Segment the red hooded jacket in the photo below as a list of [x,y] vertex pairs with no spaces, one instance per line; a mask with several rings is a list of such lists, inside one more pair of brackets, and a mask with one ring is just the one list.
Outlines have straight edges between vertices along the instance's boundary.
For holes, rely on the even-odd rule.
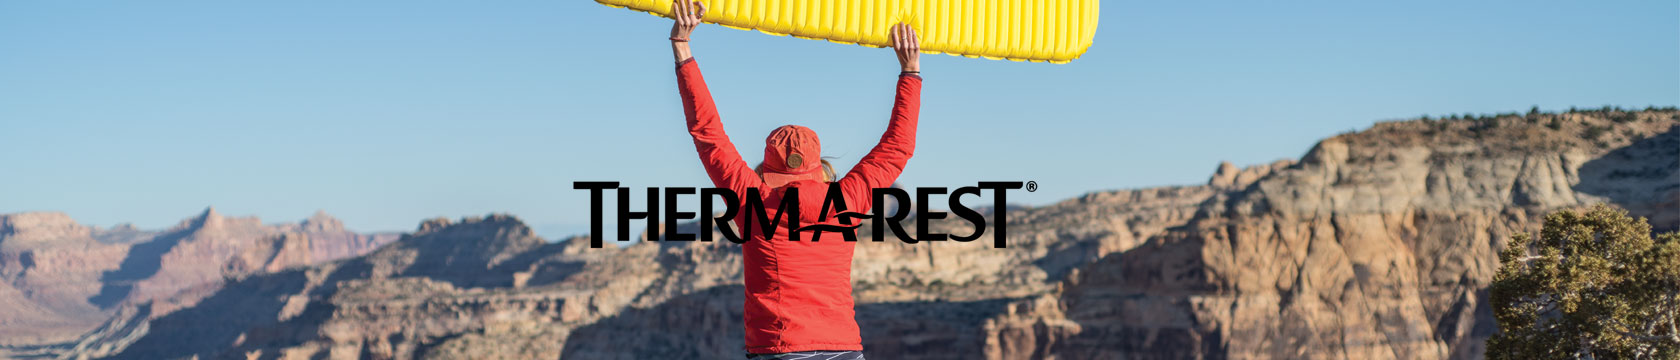
[[[824,232],[816,239],[810,239],[810,232],[801,232],[802,241],[789,241],[784,222],[766,239],[764,232],[756,230],[743,246],[746,290],[744,309],[745,342],[748,353],[765,354],[820,350],[863,350],[859,330],[855,321],[850,274],[854,243],[844,241],[840,233]],[[717,110],[697,65],[692,58],[677,64],[678,85],[688,125],[701,161],[715,187],[729,189],[743,197],[741,207],[744,211],[747,188],[758,188],[772,217],[787,187],[799,187],[800,226],[813,224],[822,210],[828,184],[818,181],[801,180],[783,184],[766,184],[742,158],[723,130]],[[913,74],[903,74],[898,79],[897,94],[888,127],[878,144],[839,180],[849,210],[867,212],[871,207],[871,189],[889,187],[901,173],[914,148],[922,78]],[[736,215],[736,226],[744,231],[747,216]]]

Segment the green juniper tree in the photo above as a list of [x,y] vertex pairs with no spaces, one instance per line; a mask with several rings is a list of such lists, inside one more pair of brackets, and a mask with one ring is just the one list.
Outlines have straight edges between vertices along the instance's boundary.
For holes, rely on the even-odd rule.
[[1624,211],[1599,204],[1583,212],[1564,210],[1547,215],[1538,240],[1524,233],[1514,235],[1500,256],[1502,265],[1490,289],[1490,300],[1500,331],[1488,341],[1487,355],[1493,359],[1546,359],[1571,358],[1620,359],[1680,359],[1680,332],[1676,326],[1680,313],[1680,233],[1668,233],[1652,238],[1647,220],[1629,218]]

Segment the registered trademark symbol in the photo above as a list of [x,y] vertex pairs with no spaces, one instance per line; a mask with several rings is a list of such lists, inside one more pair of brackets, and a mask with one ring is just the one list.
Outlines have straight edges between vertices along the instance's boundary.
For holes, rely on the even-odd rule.
[[1025,185],[1025,189],[1029,192],[1034,192],[1037,190],[1038,186],[1036,182],[1034,181],[1028,181]]

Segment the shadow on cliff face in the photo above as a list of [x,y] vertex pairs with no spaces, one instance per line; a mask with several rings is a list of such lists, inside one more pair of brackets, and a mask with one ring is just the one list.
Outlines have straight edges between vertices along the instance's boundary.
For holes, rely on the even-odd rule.
[[[1224,331],[1208,331],[1208,324],[1196,316],[1197,304],[1190,299],[1217,296],[1223,289],[1221,283],[1226,280],[1209,273],[1201,253],[1208,240],[1188,227],[1177,227],[1167,236],[1156,238],[1127,251],[1108,254],[1083,269],[1062,295],[1068,320],[1078,323],[1080,331],[1041,345],[1039,351],[1070,359],[1150,358],[1172,359],[1189,358],[1226,358],[1230,353]],[[1280,344],[1295,341],[1285,334],[1271,334]],[[1287,303],[1293,299],[1284,297],[1278,300]]]
[[1041,258],[1033,260],[1032,264],[1038,267],[1047,274],[1046,282],[1058,282],[1064,280],[1071,270],[1097,260],[1096,256],[1099,252],[1101,238],[1108,234],[1092,234],[1084,235],[1058,234],[1059,239],[1048,244],[1051,249]]
[[861,331],[866,356],[887,359],[969,359],[984,358],[986,345],[985,321],[1006,312],[1009,303],[1018,299],[1006,298],[986,300],[957,302],[943,301],[920,301],[860,304],[856,306],[857,318]]
[[368,255],[362,261],[379,264],[381,268],[392,268],[397,272],[383,276],[423,277],[448,283],[459,288],[495,288],[514,286],[513,273],[528,270],[538,261],[551,254],[558,253],[565,245],[557,243],[549,243],[535,236],[528,227],[516,218],[505,215],[493,215],[483,218],[469,218],[455,224],[443,219],[428,220],[419,231],[405,236],[393,244]]
[[509,250],[497,255],[506,259],[492,260],[461,260],[453,253],[433,247],[418,247],[416,256],[419,260],[391,277],[420,277],[447,283],[458,288],[506,288],[515,286],[514,274],[524,272],[532,275],[526,286],[538,286],[561,281],[585,268],[586,262],[564,260],[553,258],[561,253],[566,244],[552,243],[529,248]]
[[1638,141],[1583,164],[1579,170],[1580,181],[1573,189],[1577,191],[1608,198],[1610,202],[1629,211],[1630,215],[1647,217],[1657,232],[1680,230],[1680,204],[1680,126],[1675,126],[1664,132]]
[[[289,300],[296,296],[306,296],[297,300],[330,298],[340,281],[364,277],[369,271],[368,265],[360,262],[349,262],[334,270],[318,287],[309,288],[308,267],[267,274],[232,282],[195,305],[150,321],[148,332],[111,359],[241,358],[248,352],[274,346],[288,346],[315,339],[322,324],[331,317],[335,306],[325,301],[310,300],[290,316],[286,316]],[[264,352],[262,359],[272,359],[279,354]]]
[[744,287],[739,285],[715,287],[673,298],[657,306],[643,309],[629,308],[616,315],[576,329],[568,336],[560,359],[729,358],[735,358],[742,354],[744,333],[742,326]]
[[[574,330],[567,340],[560,359],[722,358],[736,358],[744,354],[743,305],[745,288],[740,285],[715,287],[670,299],[659,306],[643,309],[630,308],[617,315]],[[866,356],[896,359],[969,359],[982,357],[985,343],[984,320],[1004,312],[1010,298],[969,302],[906,302],[859,304],[856,309]]]
[[162,235],[146,242],[132,245],[118,269],[104,272],[100,279],[102,286],[99,293],[87,299],[89,303],[107,309],[122,303],[133,290],[134,282],[146,279],[158,273],[161,269],[163,256],[171,250],[192,232],[192,228]]
[[306,273],[294,270],[230,284],[195,306],[152,320],[148,333],[110,359],[140,359],[211,358],[236,344],[252,327],[279,321],[276,317],[285,305],[283,294],[297,294],[307,286]]

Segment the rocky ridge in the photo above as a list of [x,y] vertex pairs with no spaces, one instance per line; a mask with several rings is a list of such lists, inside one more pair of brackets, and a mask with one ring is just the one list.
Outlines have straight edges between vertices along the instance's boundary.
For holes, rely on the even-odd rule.
[[[931,359],[1251,358],[1477,358],[1492,327],[1485,291],[1504,239],[1516,231],[1535,231],[1545,212],[1607,201],[1649,218],[1658,229],[1680,229],[1680,113],[1673,110],[1606,111],[1512,114],[1471,119],[1394,121],[1323,140],[1301,159],[1239,169],[1223,163],[1205,185],[1097,192],[1046,206],[1011,211],[1009,249],[991,249],[989,241],[906,244],[895,241],[860,241],[852,273],[865,346],[874,357]],[[126,320],[113,320],[80,342],[67,357],[162,358],[545,358],[624,359],[653,357],[712,358],[740,353],[740,247],[727,243],[644,241],[622,247],[588,248],[586,238],[547,243],[510,215],[479,218],[428,220],[396,243],[362,257],[237,278],[185,308],[161,315],[136,311]],[[940,231],[966,231],[966,224],[935,222]]]
[[0,215],[0,357],[35,356],[66,345],[113,317],[133,310],[124,307],[153,306],[153,301],[176,299],[155,304],[166,308],[190,305],[191,293],[205,293],[228,276],[270,271],[363,254],[397,238],[393,235],[360,235],[344,229],[341,223],[322,212],[300,223],[263,225],[257,218],[224,217],[213,208],[162,231],[142,231],[126,224],[107,229],[80,225],[63,212],[37,212]]

